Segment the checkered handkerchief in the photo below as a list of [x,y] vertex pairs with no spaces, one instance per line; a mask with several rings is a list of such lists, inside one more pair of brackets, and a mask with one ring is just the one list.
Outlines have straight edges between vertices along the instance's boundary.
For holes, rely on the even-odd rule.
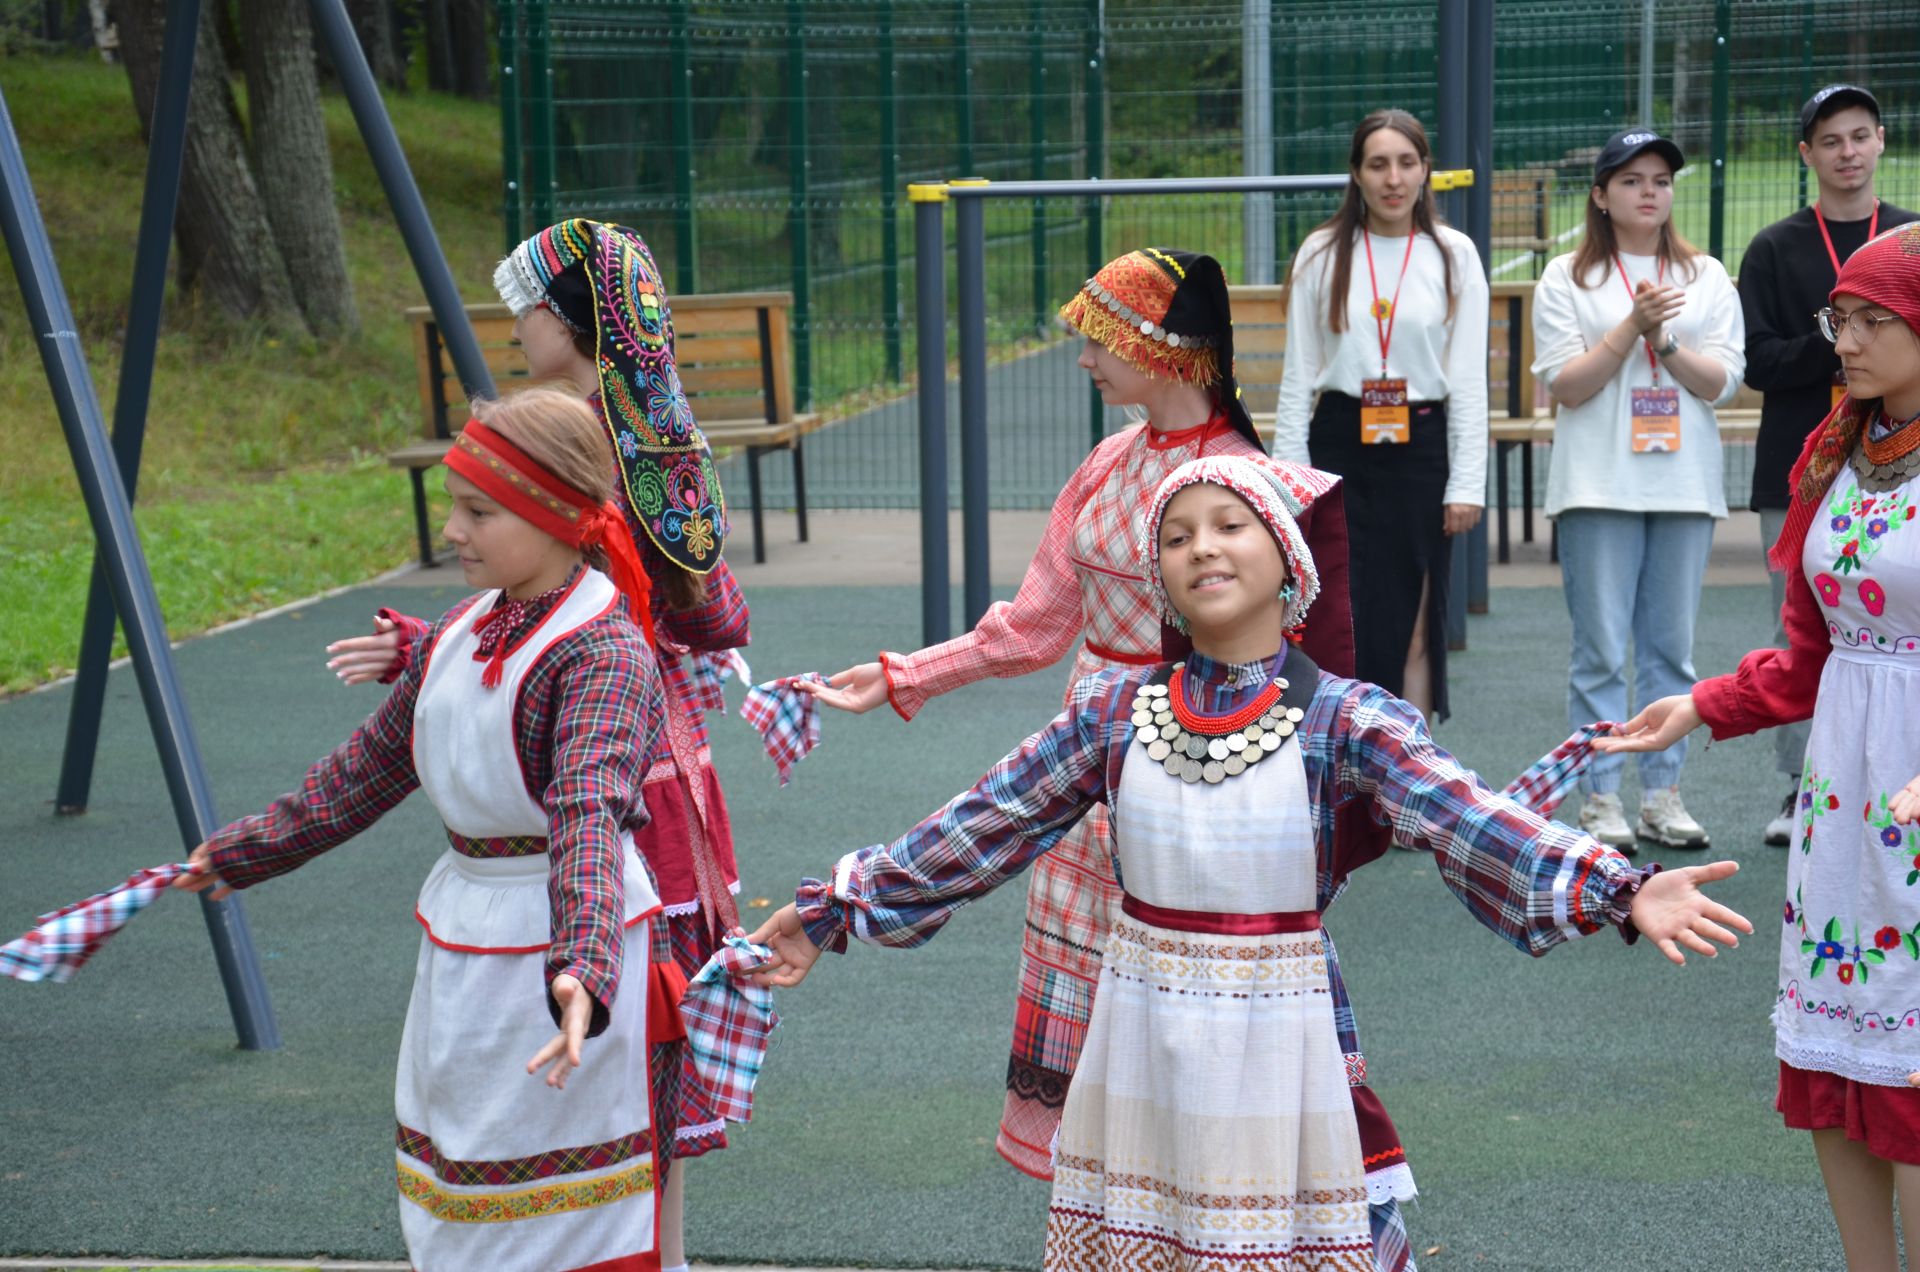
[[751,1118],[753,1089],[764,1062],[769,1036],[778,1023],[771,989],[737,980],[738,976],[766,962],[773,955],[769,947],[751,944],[744,936],[729,937],[689,982],[679,1006],[695,1068],[711,1093],[715,1107],[726,1120],[744,1123]]
[[781,786],[788,784],[793,767],[819,743],[820,729],[817,704],[813,696],[797,689],[797,681],[824,681],[825,677],[816,672],[776,680],[752,686],[742,706],[742,715],[761,735],[766,752],[776,765]]
[[1612,732],[1617,726],[1609,721],[1584,726],[1551,752],[1537,761],[1501,792],[1544,818],[1550,818],[1588,768],[1594,756],[1592,744],[1595,738]]
[[704,710],[726,714],[727,710],[722,688],[728,677],[736,675],[743,684],[751,684],[751,669],[738,649],[720,651],[694,651],[687,654],[687,668],[695,705]]
[[32,928],[19,938],[0,947],[0,973],[22,981],[67,981],[102,945],[138,913],[152,903],[175,878],[188,870],[184,862],[140,870],[119,886],[39,917]]

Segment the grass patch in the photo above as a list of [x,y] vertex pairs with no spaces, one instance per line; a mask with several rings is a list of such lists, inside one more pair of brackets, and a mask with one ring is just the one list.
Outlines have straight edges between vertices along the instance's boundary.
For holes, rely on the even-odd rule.
[[[170,632],[177,637],[401,564],[411,554],[412,528],[405,476],[377,457],[417,431],[416,380],[403,309],[425,301],[345,100],[332,96],[324,102],[348,263],[362,326],[341,340],[277,339],[231,325],[172,292],[158,352],[136,514]],[[16,56],[0,61],[0,89],[23,108],[14,118],[106,416],[112,418],[146,155],[124,70],[74,56]],[[80,491],[18,293],[0,293],[0,440],[9,461],[0,472],[0,548],[9,564],[0,606],[0,692],[16,691],[69,671],[76,654],[92,547]],[[451,266],[468,301],[491,300],[490,271],[500,252],[499,112],[492,106],[417,92],[388,96],[388,108]]]

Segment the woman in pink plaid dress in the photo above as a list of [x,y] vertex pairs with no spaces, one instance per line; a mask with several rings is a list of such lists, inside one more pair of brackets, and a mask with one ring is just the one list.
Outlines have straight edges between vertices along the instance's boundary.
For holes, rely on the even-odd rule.
[[[929,699],[987,677],[1015,677],[1053,665],[1083,637],[1067,686],[1098,670],[1156,665],[1183,651],[1169,651],[1138,547],[1145,508],[1158,483],[1181,464],[1204,455],[1264,455],[1233,376],[1232,326],[1226,278],[1214,257],[1146,247],[1110,261],[1061,309],[1061,317],[1087,340],[1078,361],[1108,406],[1144,408],[1147,418],[1104,440],[1077,469],[1055,502],[1042,542],[1013,601],[994,604],[972,632],[911,654],[882,652],[877,660],[842,671],[813,691],[824,704],[858,714],[886,704],[910,721]],[[1037,864],[1030,883],[1019,995],[998,1150],[1015,1168],[1042,1180],[1052,1178],[1050,1147],[1091,1014],[1101,949],[1120,895],[1113,871],[1107,810],[1102,806],[1083,819],[1062,844]],[[1340,551],[1329,556],[1344,566],[1344,523],[1334,478],[1296,467],[1300,483],[1321,498],[1315,529],[1340,534]],[[1314,656],[1322,665],[1351,671],[1351,624],[1344,614],[1314,626]]]

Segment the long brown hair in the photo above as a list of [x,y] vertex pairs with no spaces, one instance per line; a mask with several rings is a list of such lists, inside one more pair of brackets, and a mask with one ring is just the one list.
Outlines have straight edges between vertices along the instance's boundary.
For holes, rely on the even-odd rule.
[[[1585,212],[1585,233],[1570,265],[1576,286],[1591,290],[1609,280],[1618,246],[1611,218],[1595,201],[1593,191],[1604,188],[1603,182],[1589,188]],[[1662,225],[1657,253],[1666,274],[1678,276],[1681,269],[1686,269],[1689,282],[1695,275],[1694,260],[1702,254],[1674,229],[1671,209],[1667,222]],[[1616,169],[1606,174],[1608,181],[1617,173]]]
[[[1328,327],[1334,333],[1344,332],[1356,234],[1365,230],[1367,208],[1357,179],[1369,137],[1384,128],[1391,128],[1410,141],[1430,175],[1432,166],[1431,147],[1421,122],[1408,111],[1388,108],[1374,111],[1365,117],[1353,134],[1349,157],[1350,180],[1340,208],[1312,232],[1329,231],[1316,256],[1332,251],[1333,263],[1328,289]],[[1455,312],[1456,300],[1451,253],[1439,239],[1437,228],[1445,223],[1436,211],[1429,181],[1422,181],[1413,206],[1414,233],[1426,232],[1440,248],[1447,299],[1447,317],[1450,322]],[[1289,279],[1289,303],[1293,281]]]

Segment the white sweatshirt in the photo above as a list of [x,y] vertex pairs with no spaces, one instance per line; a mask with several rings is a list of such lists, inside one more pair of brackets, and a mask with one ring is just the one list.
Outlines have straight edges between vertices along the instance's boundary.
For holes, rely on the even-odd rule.
[[[1480,506],[1485,505],[1488,413],[1486,378],[1489,288],[1472,240],[1452,227],[1440,226],[1438,239],[1418,234],[1408,260],[1408,240],[1369,234],[1380,297],[1389,300],[1400,287],[1389,350],[1388,377],[1405,378],[1410,401],[1447,401],[1449,473],[1444,502]],[[1336,334],[1327,327],[1328,285],[1333,263],[1329,230],[1309,234],[1294,260],[1287,324],[1287,347],[1279,393],[1272,453],[1279,458],[1307,463],[1309,422],[1320,393],[1329,390],[1359,398],[1363,380],[1381,378],[1380,345],[1364,248],[1356,238],[1346,301],[1346,331]],[[1456,302],[1453,321],[1448,322],[1442,245],[1451,255]],[[1403,285],[1400,281],[1402,260],[1408,261]]]
[[[1558,405],[1547,489],[1546,514],[1551,517],[1570,509],[1596,508],[1633,512],[1685,512],[1727,517],[1722,477],[1723,457],[1714,410],[1736,396],[1745,368],[1745,332],[1742,305],[1721,262],[1703,254],[1678,271],[1667,271],[1664,281],[1685,291],[1685,305],[1669,327],[1684,348],[1714,359],[1726,372],[1723,389],[1711,402],[1693,395],[1663,368],[1658,383],[1679,389],[1680,446],[1678,452],[1633,453],[1630,389],[1654,384],[1645,341],[1639,339],[1612,379],[1579,406]],[[1612,264],[1591,289],[1574,285],[1571,253],[1551,260],[1535,288],[1533,315],[1536,359],[1532,371],[1551,391],[1554,379],[1569,361],[1598,346],[1606,332],[1626,318],[1633,304],[1627,287]],[[1631,283],[1656,280],[1659,261],[1655,256],[1620,255]]]

